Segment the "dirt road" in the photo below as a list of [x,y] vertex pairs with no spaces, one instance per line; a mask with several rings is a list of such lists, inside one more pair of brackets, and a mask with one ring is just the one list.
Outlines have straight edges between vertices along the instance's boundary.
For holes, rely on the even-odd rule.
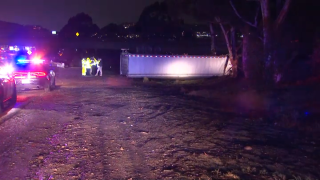
[[212,108],[209,103],[202,99],[183,96],[180,92],[166,89],[136,85],[131,81],[121,77],[93,77],[89,78],[81,77],[77,69],[60,70],[57,80],[58,87],[52,92],[44,92],[40,90],[28,92],[19,92],[18,105],[10,111],[15,111],[10,117],[2,116],[0,123],[0,179],[131,179],[167,179],[174,178],[193,179],[197,178],[210,179],[270,179],[291,178],[295,176],[314,179],[320,177],[320,164],[319,141],[304,138],[294,132],[285,131],[256,119],[247,119]]

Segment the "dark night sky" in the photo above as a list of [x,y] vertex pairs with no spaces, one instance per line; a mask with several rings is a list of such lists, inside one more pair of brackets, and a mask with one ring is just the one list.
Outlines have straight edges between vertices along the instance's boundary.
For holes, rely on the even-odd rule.
[[17,23],[25,25],[27,24],[32,25],[39,25],[50,30],[60,30],[67,22],[69,18],[81,12],[84,12],[90,15],[95,23],[101,28],[109,23],[136,22],[145,6],[147,6],[159,0],[1,0],[0,9],[0,20]]

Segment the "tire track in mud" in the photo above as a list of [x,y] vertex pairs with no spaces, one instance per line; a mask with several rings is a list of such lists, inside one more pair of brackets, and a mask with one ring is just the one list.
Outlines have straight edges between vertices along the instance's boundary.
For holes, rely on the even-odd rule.
[[[145,179],[154,179],[154,177],[150,174],[150,170],[145,161],[145,156],[139,148],[135,146],[135,141],[136,141],[132,135],[133,122],[128,121],[128,114],[132,114],[131,109],[132,111],[131,103],[128,105],[124,105],[128,100],[134,98],[129,95],[127,97],[119,96],[115,95],[109,103],[118,108],[106,107],[109,115],[107,120],[100,120],[100,137],[103,143],[100,143],[104,146],[101,151],[105,152],[104,158],[105,164],[108,168],[105,168],[106,173],[105,174],[105,178],[116,179],[132,178]],[[115,102],[124,102],[117,105]]]
[[[52,100],[52,97],[56,96],[59,92],[53,92],[49,93],[41,93],[37,96],[33,97],[29,105],[22,109],[21,113],[11,119],[10,121],[16,121],[20,119],[15,125],[11,125],[10,127],[17,131],[26,131],[23,136],[21,132],[14,134],[19,139],[16,143],[23,140],[24,142],[17,145],[7,145],[14,148],[18,148],[19,150],[24,149],[24,151],[14,155],[11,161],[20,157],[28,159],[22,163],[16,163],[22,169],[26,169],[26,175],[23,177],[19,177],[19,179],[28,179],[32,177],[41,179],[45,178],[46,180],[52,174],[51,169],[49,164],[47,164],[49,158],[55,147],[51,146],[47,138],[54,136],[58,133],[62,133],[60,128],[64,129],[64,124],[69,122],[70,117],[68,113],[64,112],[57,114],[55,110],[52,106],[46,106],[46,100]],[[18,170],[19,172],[10,177],[17,176],[25,170]],[[48,101],[50,102],[55,103],[61,99],[58,98],[53,101]],[[22,125],[21,124],[25,125],[22,127],[18,127]],[[49,165],[49,168],[45,166]]]
[[[145,152],[145,156],[148,160],[148,164],[157,178],[183,177],[196,178],[195,174],[203,174],[200,169],[198,170],[197,166],[202,166],[202,163],[213,164],[220,164],[220,159],[207,157],[205,161],[206,157],[206,153],[217,155],[216,151],[220,151],[220,147],[216,147],[214,138],[210,141],[211,134],[208,138],[208,129],[211,129],[213,134],[218,132],[228,124],[225,120],[226,118],[216,119],[220,116],[209,108],[203,107],[193,99],[178,98],[175,96],[164,96],[155,92],[151,95],[142,93],[143,92],[133,92],[136,100],[135,105],[140,108],[136,118],[140,120],[136,122],[136,132],[145,133],[145,136],[140,138],[138,144],[139,148]],[[194,169],[190,173],[188,169]],[[203,129],[203,132],[198,130]]]
[[[111,97],[107,95],[108,105],[103,105],[109,116],[107,121],[100,120],[100,147],[105,147],[100,151],[104,153],[104,178],[128,178],[151,179],[169,177],[179,177],[179,174],[189,174],[192,178],[194,173],[184,171],[190,168],[195,168],[192,164],[198,155],[203,159],[202,153],[207,152],[211,154],[208,150],[213,146],[214,142],[210,142],[206,147],[197,146],[204,143],[208,143],[205,132],[195,134],[196,129],[192,128],[200,125],[205,122],[202,128],[206,129],[218,126],[222,129],[222,126],[215,123],[211,123],[208,117],[215,114],[204,108],[198,107],[198,104],[193,101],[186,101],[195,103],[186,107],[186,103],[185,99],[176,99],[172,102],[172,97],[155,96],[154,94],[138,90],[137,92],[133,90],[124,94],[118,91],[112,92],[115,95]],[[219,159],[215,160],[208,160],[207,163],[213,161],[219,163]],[[188,157],[195,153],[196,157]],[[184,167],[185,162],[190,165]],[[179,144],[186,144],[180,147]],[[139,174],[145,174],[141,177]],[[143,163],[143,168],[140,167]]]
[[[30,174],[40,174],[43,177],[48,177],[58,179],[90,179],[95,178],[100,179],[103,177],[101,163],[99,164],[101,157],[102,159],[101,153],[97,152],[97,147],[98,143],[96,141],[98,133],[97,134],[98,121],[96,117],[91,117],[92,105],[91,101],[87,99],[91,92],[84,91],[74,91],[74,89],[67,88],[58,93],[59,97],[56,97],[57,94],[52,94],[44,98],[47,100],[52,99],[52,104],[59,104],[58,108],[53,106],[47,107],[44,110],[64,111],[70,115],[69,120],[61,129],[48,139],[51,153],[46,157],[44,162],[38,170],[34,173],[35,171],[30,172]],[[39,104],[32,108],[37,108],[41,104]]]
[[104,153],[101,149],[103,146],[104,142],[101,138],[100,123],[102,119],[108,117],[101,113],[100,108],[96,108],[99,104],[93,100],[95,99],[94,95],[98,91],[94,89],[81,89],[77,97],[78,101],[74,103],[77,107],[77,109],[75,112],[76,117],[75,118],[76,123],[79,125],[77,136],[75,140],[79,142],[79,139],[83,139],[81,145],[86,152],[81,155],[75,153],[76,158],[74,158],[78,161],[75,166],[78,170],[77,174],[81,174],[80,179],[99,179],[106,178],[108,174],[108,167],[105,161],[103,161]]
[[[50,176],[57,179],[73,178],[86,179],[96,178],[101,179],[105,178],[107,179],[136,177],[140,179],[150,179],[148,167],[145,166],[144,155],[136,148],[131,143],[131,125],[129,128],[119,122],[119,118],[122,116],[130,111],[126,105],[130,97],[119,94],[113,90],[109,90],[99,91],[102,98],[94,101],[96,90],[82,89],[66,89],[62,92],[64,97],[56,98],[51,103],[60,103],[58,108],[51,106],[45,109],[58,111],[63,110],[69,113],[74,119],[69,123],[65,124],[63,129],[50,139],[56,142],[51,145],[53,151],[46,159],[46,161],[38,171],[45,177]],[[109,101],[106,107],[105,100]],[[62,101],[65,97],[67,101]],[[53,98],[47,97],[46,100]],[[115,94],[112,96],[109,94]]]

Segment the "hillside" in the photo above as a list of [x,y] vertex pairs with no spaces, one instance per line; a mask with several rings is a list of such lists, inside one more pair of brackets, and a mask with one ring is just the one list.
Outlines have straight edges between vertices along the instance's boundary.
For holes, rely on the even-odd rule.
[[0,38],[4,38],[23,37],[45,37],[50,35],[51,33],[50,31],[40,26],[26,25],[22,25],[15,23],[0,21]]

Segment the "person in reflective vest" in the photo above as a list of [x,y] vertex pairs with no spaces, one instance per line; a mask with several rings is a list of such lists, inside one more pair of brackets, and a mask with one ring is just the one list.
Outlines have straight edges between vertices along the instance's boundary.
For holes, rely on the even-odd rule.
[[91,59],[88,57],[86,61],[86,73],[89,69],[91,75],[92,72],[92,69],[90,63],[91,65]]
[[102,76],[102,63],[101,58],[98,58],[96,65],[97,63],[97,72],[95,76],[97,76],[100,71],[100,76]]
[[96,57],[92,57],[90,64],[90,69],[91,67],[90,74],[90,75],[94,75],[92,74],[93,72],[93,66],[96,66],[96,61],[98,61],[94,58]]
[[82,60],[82,76],[86,76],[86,60],[84,57]]

